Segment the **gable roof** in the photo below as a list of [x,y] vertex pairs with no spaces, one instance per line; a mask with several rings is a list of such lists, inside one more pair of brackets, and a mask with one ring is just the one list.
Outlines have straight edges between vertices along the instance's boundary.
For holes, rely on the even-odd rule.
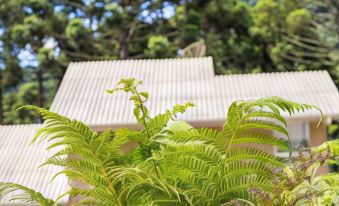
[[[0,182],[9,182],[18,183],[34,189],[49,198],[54,199],[68,190],[68,181],[66,177],[60,175],[50,183],[51,179],[60,169],[54,166],[43,166],[38,168],[47,158],[51,156],[52,152],[46,151],[47,143],[45,142],[30,144],[36,132],[41,126],[40,124],[32,124],[28,125],[16,125],[0,126],[0,154],[1,152],[0,161]],[[26,205],[19,201],[9,201],[12,195],[8,195],[0,200],[0,205],[9,205],[17,203],[19,205]],[[65,203],[67,200],[67,196],[60,201]],[[19,194],[17,191],[11,194]]]
[[127,78],[134,77],[149,83],[165,83],[172,82],[193,81],[210,79],[214,77],[213,59],[210,57],[200,57],[196,58],[165,59],[126,60],[104,61],[76,62],[70,63],[64,77],[66,82],[69,77],[72,81],[97,80],[112,82],[117,82],[123,77]]
[[[335,118],[339,117],[339,96],[338,91],[330,77],[326,71],[291,72],[232,75],[214,75],[212,61],[210,57],[192,58],[157,60],[138,60],[71,63],[67,71],[52,105],[50,110],[72,118],[80,120],[88,124],[93,128],[100,128],[122,126],[132,126],[136,124],[132,111],[134,106],[128,100],[128,95],[121,93],[110,95],[104,90],[113,88],[119,79],[134,77],[144,81],[139,90],[149,92],[150,96],[147,104],[152,115],[162,112],[178,103],[193,102],[197,105],[196,108],[190,109],[180,118],[199,126],[221,126],[225,119],[227,108],[233,101],[274,96],[280,96],[284,98],[302,103],[313,104],[321,108],[325,116]],[[314,111],[291,117],[295,119],[319,118],[319,113]]]

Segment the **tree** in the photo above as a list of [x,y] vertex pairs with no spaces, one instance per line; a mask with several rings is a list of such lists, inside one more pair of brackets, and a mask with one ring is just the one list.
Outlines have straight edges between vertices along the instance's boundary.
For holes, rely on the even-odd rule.
[[255,68],[261,68],[264,63],[260,52],[262,48],[260,44],[256,45],[250,34],[250,28],[253,23],[251,7],[243,1],[227,0],[218,1],[214,0],[208,1],[189,1],[177,8],[176,14],[173,18],[176,25],[179,29],[179,34],[177,38],[180,47],[183,48],[201,38],[205,40],[207,48],[207,55],[213,56],[217,74],[226,73],[240,73],[249,72]]
[[147,48],[145,51],[145,56],[151,58],[166,58],[175,56],[175,51],[171,46],[167,38],[163,36],[151,36],[148,40]]
[[338,14],[339,2],[337,1],[326,0],[324,1],[315,0],[313,3],[312,12],[315,17],[314,22],[316,29],[319,34],[321,38],[322,45],[327,48],[329,58],[327,63],[330,68],[329,71],[337,86],[339,89],[339,40],[338,31],[339,27],[338,20]]
[[[147,40],[154,36],[154,32],[162,35],[167,33],[168,20],[163,13],[163,8],[179,2],[175,1],[116,1],[110,2],[98,0],[94,1],[58,1],[36,0],[24,0],[6,1],[2,0],[1,5],[0,33],[2,33],[0,41],[1,49],[1,61],[5,69],[3,79],[5,86],[4,94],[15,92],[26,80],[19,75],[27,67],[35,69],[35,78],[29,80],[38,83],[37,105],[42,106],[51,104],[46,101],[46,82],[54,79],[56,89],[60,82],[67,66],[70,61],[85,61],[89,60],[139,58],[146,57],[144,50],[147,46]],[[150,56],[154,58],[164,56],[175,56],[175,49],[165,54],[156,52]],[[20,58],[20,55],[24,52],[29,53],[32,59],[30,63]]]
[[[240,1],[232,0],[184,1],[172,0],[144,1],[138,0],[134,1],[124,0],[117,1],[94,0],[90,1],[84,0],[49,1],[44,0],[0,0],[0,65],[3,70],[2,83],[4,95],[17,91],[21,84],[27,83],[27,79],[38,83],[37,104],[41,106],[50,104],[46,88],[46,82],[55,81],[55,89],[59,85],[69,62],[76,61],[176,57],[179,50],[200,40],[204,40],[206,47],[206,54],[213,56],[216,74],[247,73],[324,69],[329,71],[337,85],[339,80],[338,73],[339,63],[336,32],[337,24],[337,2],[329,0],[286,0],[282,1],[268,0],[244,0]],[[25,78],[27,68],[34,68],[36,78]],[[28,54],[30,61],[25,60],[23,53]]]
[[[17,85],[21,79],[21,71],[19,67],[18,62],[16,58],[17,52],[13,47],[13,46],[10,42],[10,34],[6,30],[9,26],[17,22],[21,17],[21,12],[19,12],[21,4],[17,1],[12,1],[8,2],[2,1],[0,3],[0,31],[1,35],[0,40],[1,49],[0,50],[0,60],[1,64],[0,79],[0,122],[2,125],[4,116],[3,113],[3,95],[6,89],[9,89]],[[19,15],[10,15],[14,13]]]
[[[19,64],[18,56],[21,51],[25,50],[36,56],[44,46],[44,41],[49,38],[48,34],[50,29],[48,19],[52,18],[54,5],[44,0],[19,0],[15,1],[4,1],[2,4],[2,12],[1,24],[4,34],[1,39],[6,50],[1,56],[4,61],[6,66],[3,74],[5,86],[10,86],[14,91],[21,82],[20,74],[22,67],[27,67]],[[30,65],[31,67],[35,68],[36,81],[38,82],[37,104],[44,107],[44,81],[46,70],[44,63],[40,62],[41,58],[35,58],[38,64]],[[16,13],[20,15],[10,15]],[[52,62],[48,63],[52,65]]]
[[322,69],[332,70],[333,68],[331,57],[330,46],[324,42],[322,36],[324,34],[317,29],[316,16],[309,7],[314,6],[314,3],[309,4],[309,1],[302,1],[288,0],[280,2],[269,0],[260,0],[254,7],[255,12],[254,19],[255,23],[251,30],[253,35],[261,40],[265,46],[265,52],[269,58],[268,59],[272,64],[272,69],[276,69],[280,71],[309,70]]
[[29,123],[33,120],[37,121],[40,118],[34,112],[25,110],[17,111],[17,109],[25,105],[29,104],[33,104],[38,105],[38,98],[37,100],[38,92],[38,85],[34,82],[28,82],[21,85],[16,93],[6,93],[3,100],[4,104],[4,124],[10,124]]

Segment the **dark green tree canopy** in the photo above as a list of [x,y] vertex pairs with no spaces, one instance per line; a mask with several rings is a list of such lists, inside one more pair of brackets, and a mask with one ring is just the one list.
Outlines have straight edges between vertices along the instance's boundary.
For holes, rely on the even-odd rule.
[[[56,91],[69,62],[74,61],[143,58],[161,58],[176,57],[179,50],[203,38],[209,55],[213,56],[216,74],[286,71],[324,69],[328,70],[338,85],[339,62],[336,14],[338,5],[335,1],[307,0],[205,0],[186,1],[172,0],[121,0],[117,1],[97,0],[70,0],[64,1],[50,0],[0,0],[0,65],[2,69],[1,87],[3,92],[0,92],[1,100],[10,96],[20,99],[20,88],[29,81],[36,83],[36,102],[40,106],[48,106],[50,102],[50,91]],[[21,122],[13,117],[4,115],[6,123]],[[13,108],[4,105],[0,108]],[[52,89],[49,85],[56,85]]]

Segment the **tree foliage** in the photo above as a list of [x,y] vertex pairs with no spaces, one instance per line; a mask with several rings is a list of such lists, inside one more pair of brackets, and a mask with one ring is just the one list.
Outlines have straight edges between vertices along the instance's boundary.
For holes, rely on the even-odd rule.
[[[337,1],[324,0],[286,0],[282,1],[270,0],[227,0],[189,1],[167,0],[156,1],[146,0],[124,1],[84,0],[51,1],[43,0],[0,0],[0,66],[3,71],[1,85],[4,91],[2,96],[13,95],[28,81],[35,81],[38,87],[35,100],[29,103],[45,107],[50,104],[48,85],[52,80],[57,89],[69,61],[77,61],[146,58],[161,58],[176,57],[179,51],[194,42],[203,39],[207,47],[207,55],[213,56],[216,74],[287,71],[327,69],[338,86],[338,68],[339,68],[336,12],[338,5]],[[5,115],[14,112],[15,107],[7,111],[10,106],[4,105],[4,123],[17,123],[22,120]],[[24,72],[29,68],[31,73]],[[36,117],[29,120],[34,121]]]
[[[275,156],[255,147],[251,147],[249,143],[269,145],[290,148],[286,126],[286,121],[282,116],[282,112],[292,114],[315,108],[311,105],[295,103],[278,97],[273,97],[248,101],[236,101],[229,107],[226,120],[222,129],[194,128],[187,123],[176,120],[177,116],[195,105],[191,103],[177,105],[161,114],[151,117],[145,104],[149,96],[147,92],[137,90],[141,82],[134,79],[122,79],[115,88],[106,92],[113,93],[123,91],[130,94],[130,99],[134,104],[133,112],[138,124],[142,126],[142,130],[133,130],[126,128],[120,128],[114,131],[108,129],[100,133],[92,131],[89,127],[79,121],[68,118],[35,106],[28,106],[24,108],[34,110],[41,114],[45,122],[43,126],[34,137],[33,142],[40,141],[47,141],[51,142],[47,149],[57,149],[56,153],[45,161],[44,165],[55,165],[64,169],[58,174],[64,174],[69,178],[72,188],[65,193],[72,196],[82,195],[83,199],[76,205],[229,205],[240,202],[245,203],[260,203],[261,199],[249,189],[254,187],[271,195],[275,194],[276,184],[272,179],[273,171],[286,167],[285,160]],[[25,193],[18,198],[30,202],[35,201],[45,205],[50,205],[51,200],[44,199],[40,193],[33,193],[27,188],[11,183],[0,183],[0,196],[8,194],[13,190],[20,190]],[[280,138],[274,135],[273,131],[283,134],[286,138]],[[337,144],[332,150],[337,154]]]

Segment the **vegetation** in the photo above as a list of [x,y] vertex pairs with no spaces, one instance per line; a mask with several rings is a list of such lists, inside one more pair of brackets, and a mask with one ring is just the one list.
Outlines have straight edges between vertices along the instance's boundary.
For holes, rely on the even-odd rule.
[[326,162],[331,164],[338,165],[339,143],[337,140],[327,142],[316,148],[308,148],[300,149],[298,156],[290,159],[290,164],[284,168],[278,169],[273,172],[272,178],[275,188],[273,195],[266,192],[255,187],[250,190],[255,196],[261,200],[258,201],[265,205],[285,205],[292,206],[315,205],[324,205],[329,206],[339,204],[339,174],[335,173],[323,174],[319,175],[320,169],[325,169],[324,164]]
[[[161,114],[151,117],[145,105],[149,93],[138,91],[138,85],[142,83],[134,79],[123,79],[109,93],[122,91],[130,93],[130,100],[134,102],[134,115],[142,130],[131,130],[123,127],[114,131],[109,129],[101,133],[95,132],[82,123],[35,106],[24,107],[38,111],[45,120],[44,126],[38,131],[33,141],[42,140],[52,142],[49,148],[58,148],[57,152],[43,164],[63,167],[62,173],[69,177],[72,188],[65,194],[75,196],[80,195],[84,197],[78,205],[172,205],[269,205],[295,205],[296,201],[300,205],[305,205],[307,201],[325,202],[331,205],[338,203],[338,173],[315,177],[313,172],[314,165],[319,166],[328,161],[338,161],[339,147],[338,140],[330,142],[309,151],[308,155],[299,157],[290,167],[285,160],[249,145],[249,143],[269,145],[290,148],[285,119],[281,115],[282,111],[292,114],[316,108],[310,105],[296,103],[276,97],[247,101],[234,102],[229,108],[226,120],[222,129],[194,128],[187,123],[175,120],[177,116],[195,105],[191,103],[177,105]],[[19,190],[23,193],[13,198],[47,205],[58,204],[27,188],[13,183],[0,183],[0,197],[9,194],[14,190]],[[283,134],[286,138],[282,139],[275,136],[273,131]]]
[[[329,0],[196,0],[192,1],[166,0],[123,0],[117,1],[95,0],[0,0],[0,104],[0,123],[8,124],[34,122],[39,119],[33,115],[22,116],[14,111],[20,106],[30,104],[48,108],[67,66],[70,61],[80,61],[112,59],[150,58],[175,57],[179,50],[201,39],[206,43],[207,54],[214,57],[214,63],[217,74],[284,71],[296,71],[323,69],[328,70],[338,86],[339,82],[339,69],[337,28],[337,14],[338,2]],[[29,84],[31,89],[27,90]]]

